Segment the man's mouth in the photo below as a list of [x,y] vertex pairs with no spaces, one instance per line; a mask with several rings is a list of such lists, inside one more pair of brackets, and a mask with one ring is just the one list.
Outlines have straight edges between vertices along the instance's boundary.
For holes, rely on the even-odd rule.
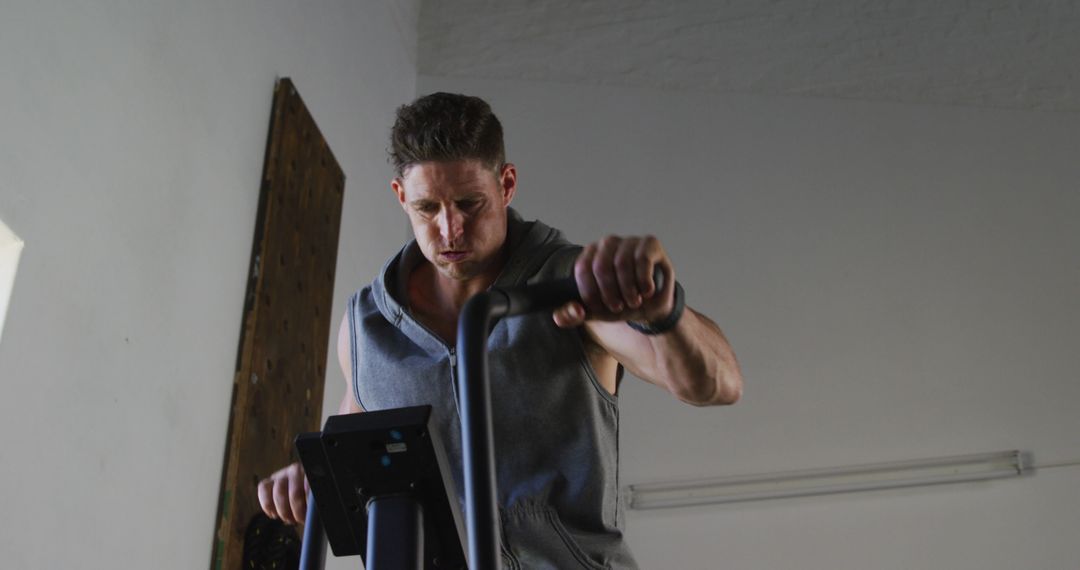
[[448,261],[453,262],[459,261],[463,259],[468,255],[468,251],[462,250],[448,250],[440,252],[440,257]]

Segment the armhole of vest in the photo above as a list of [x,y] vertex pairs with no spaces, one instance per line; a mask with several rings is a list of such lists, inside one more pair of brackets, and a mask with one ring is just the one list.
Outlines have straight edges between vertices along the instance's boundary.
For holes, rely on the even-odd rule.
[[618,402],[618,390],[616,386],[616,395],[607,391],[599,380],[598,375],[591,362],[585,345],[586,341],[583,337],[588,334],[584,330],[574,329],[575,342],[578,348],[579,357],[579,361],[586,373],[594,389],[596,390],[600,397],[617,408]]
[[359,387],[357,380],[359,376],[358,372],[359,358],[359,351],[357,345],[357,332],[356,315],[358,308],[362,291],[358,291],[349,298],[347,304],[346,316],[349,327],[349,340],[351,372],[351,378],[347,379],[351,384],[353,388],[354,400],[361,410],[367,411],[361,399]]
[[[620,362],[616,374],[616,394],[607,391],[599,380],[597,371],[593,367],[585,344],[587,332],[575,329],[575,342],[578,346],[579,358],[581,365],[585,370],[594,388],[605,401],[617,407],[618,401],[618,390],[620,371],[622,366]],[[555,264],[554,275],[573,277],[573,267],[577,257],[584,248],[573,244],[562,244],[549,256],[549,260]]]
[[[616,394],[607,391],[599,380],[597,372],[592,365],[585,343],[585,337],[588,333],[574,328],[574,341],[577,346],[580,364],[586,372],[591,384],[603,400],[617,408],[618,402],[618,371],[616,382]],[[549,263],[555,264],[548,275],[567,276],[572,277],[574,261],[584,248],[577,245],[564,243],[555,247],[553,252],[545,258],[543,266]]]

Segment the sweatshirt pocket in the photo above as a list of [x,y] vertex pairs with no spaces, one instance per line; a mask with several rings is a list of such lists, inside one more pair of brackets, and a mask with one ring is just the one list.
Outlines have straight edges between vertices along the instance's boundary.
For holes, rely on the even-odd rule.
[[590,570],[608,570],[610,566],[602,564],[585,552],[570,530],[563,523],[554,509],[546,506],[516,507],[503,513],[504,523],[504,542],[522,568],[542,570],[563,570],[575,568]]

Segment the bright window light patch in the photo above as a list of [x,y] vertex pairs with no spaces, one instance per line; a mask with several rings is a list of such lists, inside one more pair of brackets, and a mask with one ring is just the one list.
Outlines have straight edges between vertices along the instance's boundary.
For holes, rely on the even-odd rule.
[[17,269],[19,258],[24,245],[22,240],[9,229],[4,223],[0,220],[0,338],[2,338],[4,323]]

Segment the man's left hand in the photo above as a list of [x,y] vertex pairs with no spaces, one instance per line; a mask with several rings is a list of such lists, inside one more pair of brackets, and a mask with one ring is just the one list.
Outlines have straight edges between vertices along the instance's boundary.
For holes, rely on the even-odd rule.
[[[672,264],[658,239],[652,236],[632,237],[608,236],[585,247],[575,262],[574,274],[583,302],[570,302],[554,310],[553,317],[557,326],[567,328],[579,326],[588,320],[656,322],[666,317],[673,311],[675,278]],[[653,281],[653,271],[659,265],[665,277],[662,289],[656,290]]]

